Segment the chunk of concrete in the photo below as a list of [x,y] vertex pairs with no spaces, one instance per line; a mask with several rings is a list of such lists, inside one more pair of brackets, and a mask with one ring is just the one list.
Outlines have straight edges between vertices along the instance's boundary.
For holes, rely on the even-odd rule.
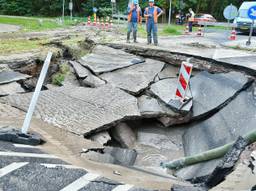
[[160,80],[168,78],[177,78],[179,74],[179,67],[176,67],[172,65],[168,64],[166,64],[164,68],[158,75],[158,76]]
[[217,111],[222,108],[224,104],[231,100],[237,93],[243,89],[248,86],[249,80],[244,74],[236,72],[223,73],[217,74],[211,74],[207,72],[201,72],[201,73],[192,78],[190,82],[191,86],[191,90],[193,98],[193,117],[194,119],[207,116],[209,114]]
[[128,67],[128,68],[121,69],[113,72],[104,74],[100,76],[101,78],[105,80],[109,83],[117,87],[128,91],[134,94],[138,94],[143,90],[147,88],[154,80],[156,75],[161,71],[164,66],[164,62],[155,61],[157,60],[146,59],[146,62]]
[[111,138],[108,132],[106,131],[102,131],[104,132],[100,132],[96,134],[91,136],[90,139],[99,143],[102,145],[104,145],[108,143],[111,139]]
[[114,157],[115,161],[115,165],[116,164],[127,166],[131,166],[133,165],[135,161],[137,156],[137,152],[134,150],[130,149],[126,149],[114,147],[106,147],[104,150],[105,153],[109,154]]
[[164,104],[160,102],[156,99],[146,95],[143,95],[138,98],[138,105],[140,112],[142,116],[147,116],[151,117],[158,116],[158,117],[162,115],[163,117],[164,115],[177,117],[181,114],[176,113],[172,110],[164,105]]
[[[50,90],[42,91],[40,95],[36,109],[35,114],[40,116],[45,121],[59,127],[64,128],[76,134],[83,135],[90,135],[93,133],[108,129],[109,127],[123,119],[127,119],[141,116],[140,115],[137,105],[137,99],[134,97],[116,88],[107,85],[97,88],[89,88],[69,86]],[[27,111],[32,96],[31,92],[26,94],[9,96],[0,98],[0,102],[4,102],[23,110]]]
[[94,161],[98,162],[116,164],[126,166],[132,166],[136,160],[137,154],[135,150],[118,148],[114,147],[106,147],[103,149],[91,149],[86,152],[81,154],[81,156]]
[[248,144],[248,141],[241,137],[239,137],[228,152],[225,155],[223,160],[218,165],[214,170],[213,172],[205,182],[205,185],[209,188],[211,188],[217,185],[227,178],[225,177],[233,171],[236,164],[239,159],[241,154],[245,149]]
[[21,88],[20,84],[16,83],[17,82],[12,82],[12,83],[0,85],[0,96],[5,96],[14,94],[19,93],[23,93],[26,91],[22,88]]
[[114,71],[115,70],[127,67],[136,64],[144,62],[144,59],[141,58],[131,54],[125,53],[124,51],[117,49],[111,48],[106,46],[98,45],[93,49],[92,53],[85,56],[80,59],[79,61],[83,66],[87,67],[91,70],[96,74],[97,74]]
[[4,71],[0,72],[0,84],[4,84],[17,81],[26,79],[30,77],[30,76],[24,74],[18,73],[20,72],[8,71]]
[[[176,78],[170,78],[172,79],[167,79],[161,80],[155,83],[150,86],[150,92],[156,97],[168,106],[171,107],[170,104],[170,100],[176,100],[175,95],[178,83],[178,79]],[[182,108],[181,110],[185,112],[189,112],[191,110],[193,103],[193,101],[191,101],[183,107]],[[192,98],[190,90],[188,88],[187,92],[187,96]]]
[[79,63],[75,61],[69,61],[69,62],[72,66],[74,68],[75,72],[78,77],[78,78],[82,78],[83,79],[87,77],[87,76],[91,74],[91,73],[88,69],[84,67]]
[[82,155],[80,156],[89,160],[101,163],[108,163],[115,164],[115,160],[114,157],[107,153],[104,153],[104,154],[94,151],[90,151],[88,152],[80,154]]
[[105,81],[96,76],[92,74],[89,74],[81,83],[82,86],[89,87],[93,87],[93,88],[101,86],[106,84]]
[[130,127],[125,123],[119,123],[117,126],[112,129],[112,135],[116,141],[117,140],[120,143],[122,147],[127,148],[131,148],[133,147],[136,140],[136,135],[133,129]]

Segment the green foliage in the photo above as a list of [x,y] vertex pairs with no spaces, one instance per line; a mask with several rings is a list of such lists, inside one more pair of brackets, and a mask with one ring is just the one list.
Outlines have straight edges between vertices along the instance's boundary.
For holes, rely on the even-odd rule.
[[[63,0],[0,0],[0,14],[16,15],[29,16],[62,16],[62,4]],[[236,6],[239,7],[244,0],[172,0],[172,5],[173,15],[177,13],[181,9],[185,13],[187,13],[189,8],[191,8],[197,13],[209,13],[216,17],[219,20],[223,20],[223,11],[225,7],[231,3]],[[75,16],[88,16],[93,14],[92,9],[93,7],[97,7],[99,11],[97,13],[99,17],[106,16],[110,16],[111,12],[111,0],[73,0],[74,6],[74,12]],[[127,7],[129,0],[117,0],[117,10],[121,13],[126,13]],[[168,13],[169,5],[170,0],[155,0],[155,4],[165,10],[166,13]],[[140,6],[144,9],[148,4],[148,0],[139,0]],[[68,15],[69,13],[68,6],[69,0],[65,0],[65,14]]]
[[177,27],[173,26],[166,26],[163,28],[163,32],[164,34],[175,35],[180,35],[181,33],[178,29]]
[[61,64],[59,70],[59,72],[58,72],[52,76],[52,83],[55,85],[61,86],[64,81],[66,76],[70,74],[70,69],[68,64]]

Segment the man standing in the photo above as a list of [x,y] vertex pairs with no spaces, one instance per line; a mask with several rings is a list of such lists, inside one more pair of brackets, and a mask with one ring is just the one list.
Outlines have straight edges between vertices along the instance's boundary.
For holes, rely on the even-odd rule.
[[149,0],[149,7],[146,8],[144,12],[144,16],[146,17],[147,33],[147,40],[148,44],[151,44],[152,38],[152,32],[153,34],[154,45],[156,45],[157,47],[158,44],[157,29],[158,31],[157,26],[158,18],[163,12],[159,7],[155,6],[154,5],[154,0]]
[[127,39],[127,43],[130,43],[130,34],[132,30],[133,32],[133,38],[135,43],[137,43],[137,33],[138,23],[141,23],[141,14],[142,16],[141,10],[138,4],[138,0],[133,0],[133,3],[129,4],[128,9],[128,26]]
[[193,10],[192,9],[191,7],[189,10],[188,18],[189,28],[189,32],[191,33],[193,29],[193,27],[192,29],[193,25],[195,14]]

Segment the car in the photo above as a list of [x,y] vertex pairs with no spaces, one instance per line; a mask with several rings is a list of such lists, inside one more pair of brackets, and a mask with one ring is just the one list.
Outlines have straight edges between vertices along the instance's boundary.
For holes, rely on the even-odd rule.
[[193,25],[198,25],[199,22],[210,22],[214,23],[218,21],[213,17],[213,16],[209,14],[205,14],[201,13],[202,14],[197,14],[195,15]]
[[[239,15],[235,18],[233,23],[237,25],[236,27],[236,31],[239,32],[243,32],[248,33],[252,24],[252,20],[248,17],[247,12],[248,14],[248,9],[253,6],[256,6],[256,1],[253,1],[249,2],[243,2],[239,9],[238,14]],[[253,30],[254,28],[254,33],[256,33],[256,23],[254,23]]]

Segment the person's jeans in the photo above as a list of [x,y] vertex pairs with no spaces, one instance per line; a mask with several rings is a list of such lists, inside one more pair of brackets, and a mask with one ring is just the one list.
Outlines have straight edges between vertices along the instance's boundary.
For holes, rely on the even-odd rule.
[[136,22],[128,22],[128,26],[127,39],[129,42],[130,38],[130,34],[133,30],[133,37],[135,42],[136,40],[137,35],[138,23]]
[[193,22],[190,21],[188,24],[189,24],[189,32],[192,32]]
[[157,46],[158,42],[158,35],[157,37],[158,28],[157,24],[153,22],[148,22],[147,25],[147,39],[149,44],[151,43],[152,39],[152,35],[153,33],[153,38],[154,44],[156,44]]

